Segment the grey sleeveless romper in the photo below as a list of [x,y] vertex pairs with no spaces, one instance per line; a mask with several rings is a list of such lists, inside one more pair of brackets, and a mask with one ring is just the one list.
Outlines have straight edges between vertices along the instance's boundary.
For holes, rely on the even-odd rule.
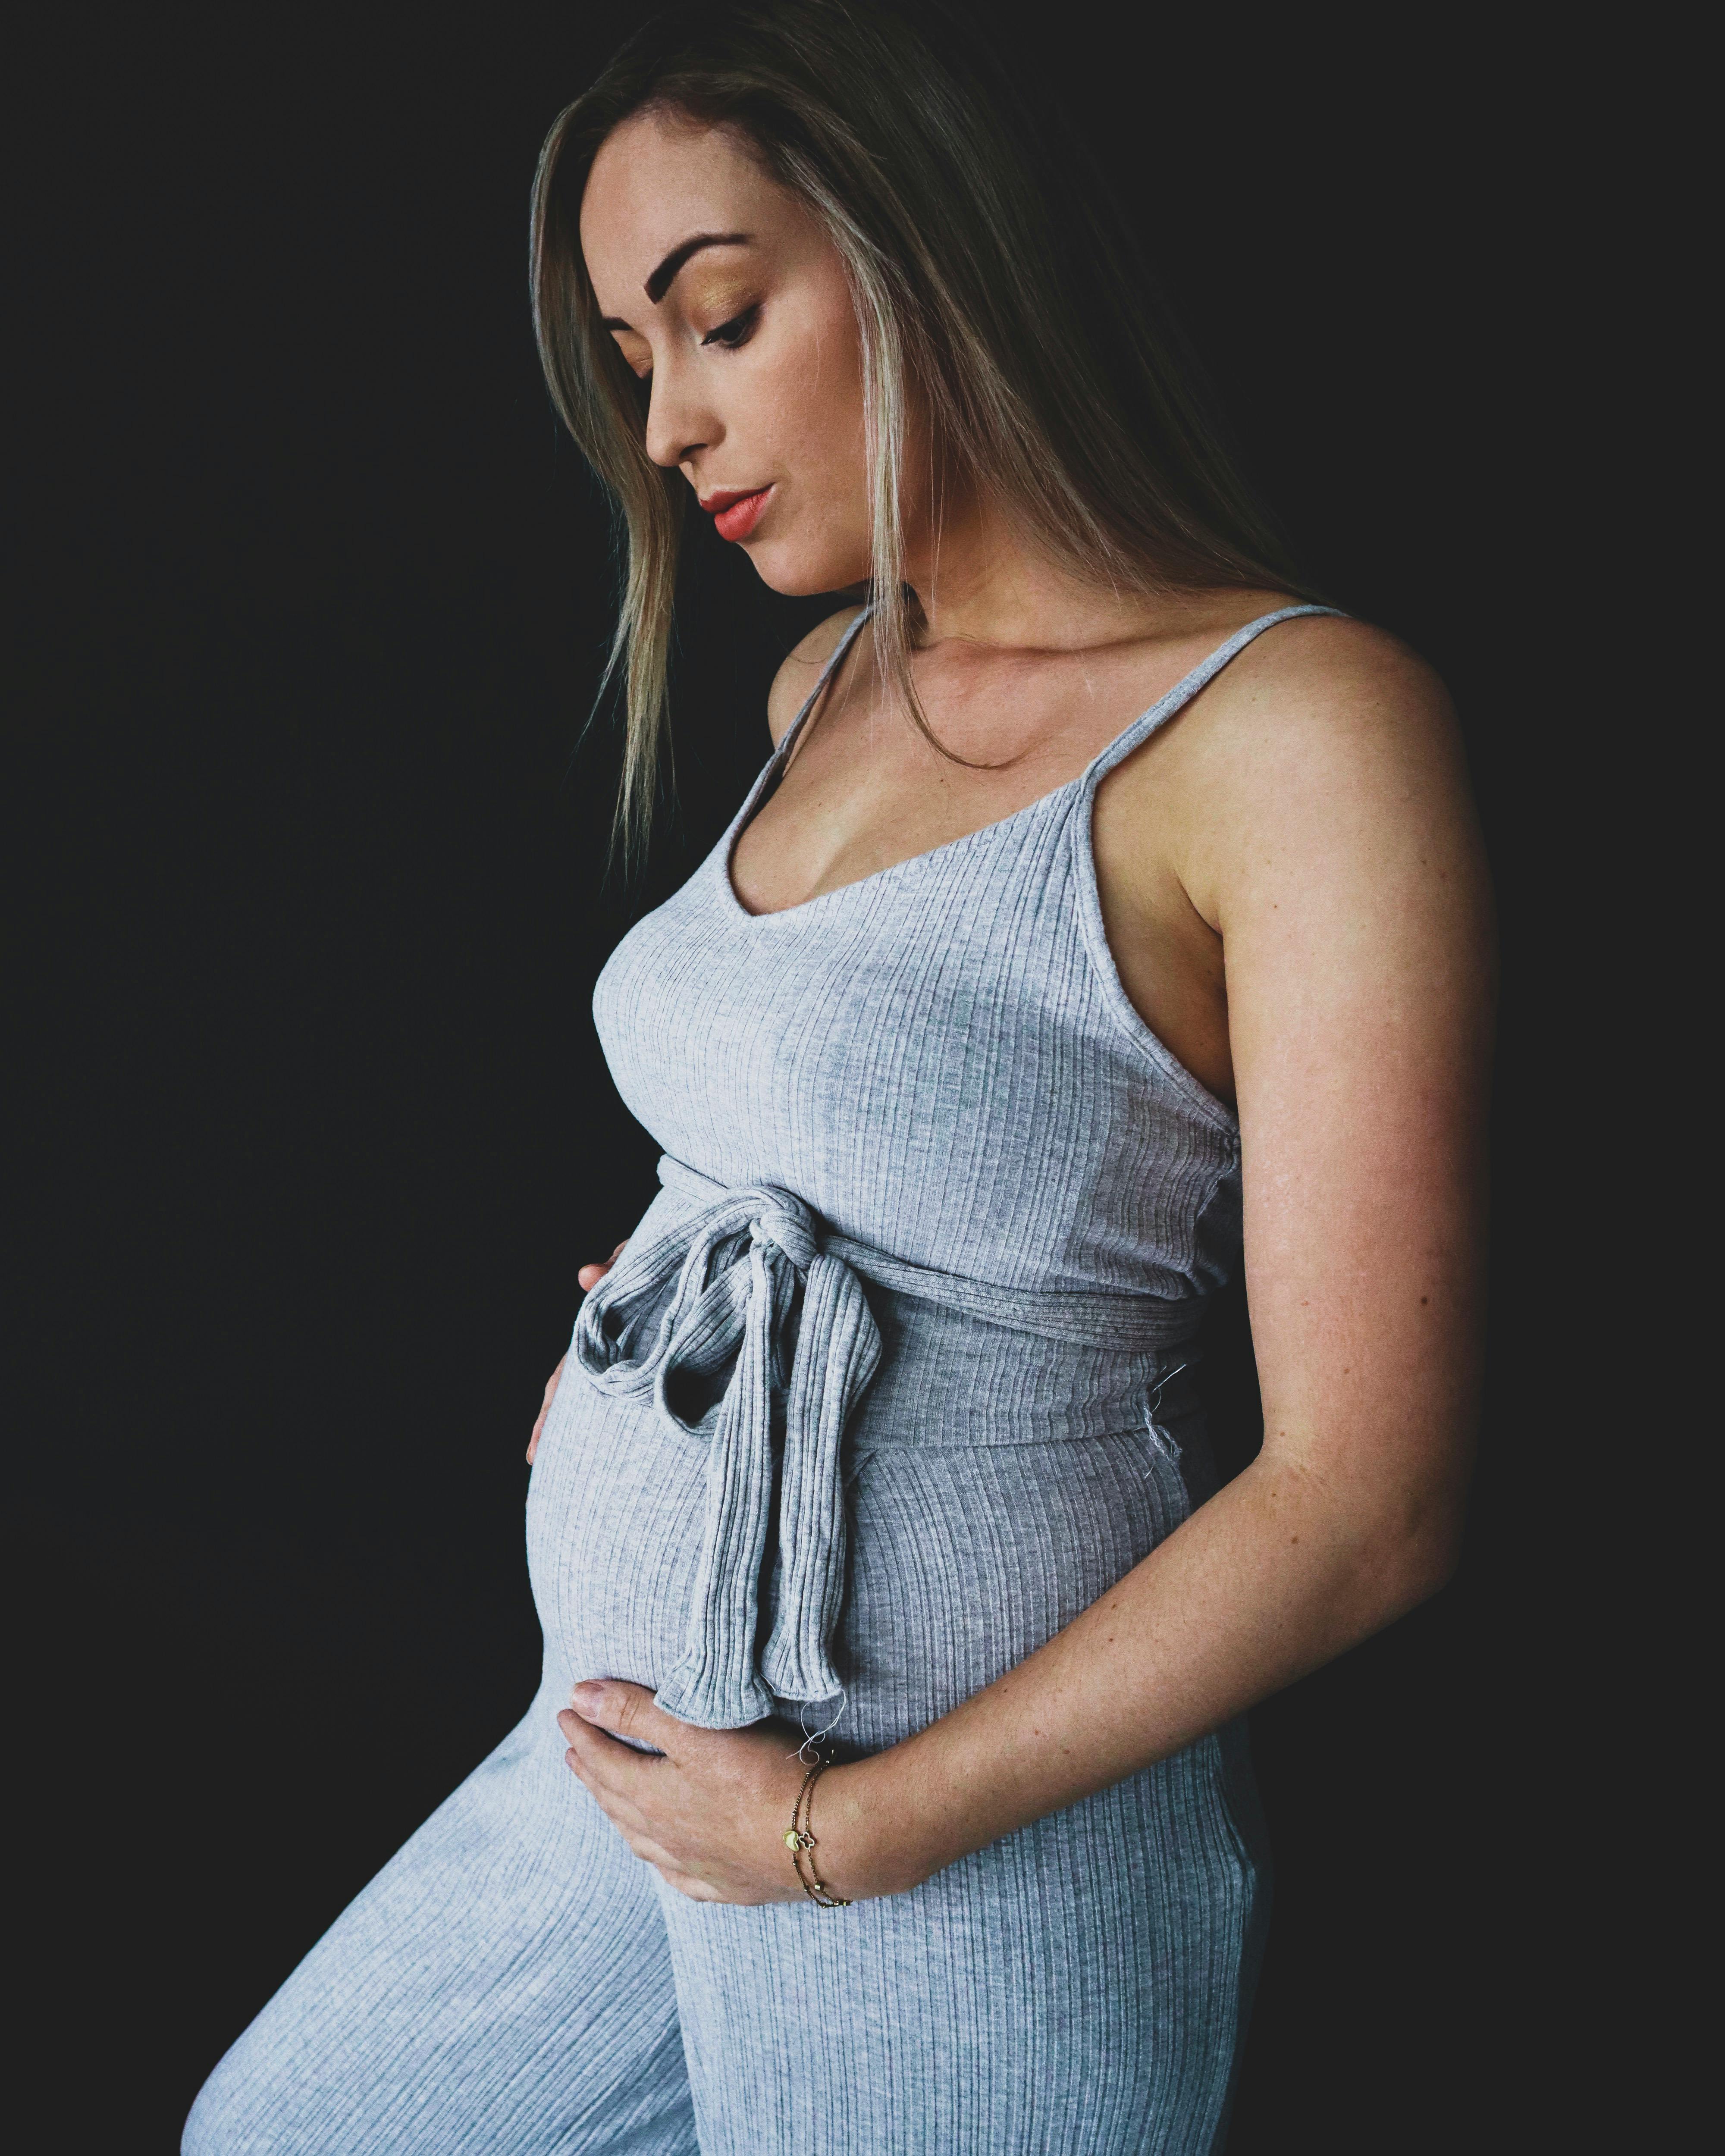
[[187,2126],[187,2155],[661,2156],[1195,2156],[1219,2147],[1260,1941],[1267,1890],[1240,1732],[1228,1731],[960,1861],[912,1892],[827,1913],[803,1902],[745,1908],[685,1902],[634,1857],[566,1766],[553,1716],[583,1676],[633,1679],[688,1722],[728,1727],[777,1712],[863,1751],[892,1745],[1014,1666],[1100,1596],[1210,1494],[1200,1420],[1178,1374],[1208,1295],[1239,1260],[1237,1124],[1148,1030],[1124,995],[1103,936],[1090,838],[1096,785],[1266,627],[1315,608],[1288,607],[1240,630],[1068,784],[1000,822],[786,912],[752,916],[734,896],[729,858],[803,724],[791,728],[718,846],[680,892],[625,937],[598,983],[594,1013],[619,1089],[664,1149],[660,1193],[583,1314],[531,1480],[527,1553],[547,1647],[542,1689],[526,1717],[347,1909],[214,2072]]

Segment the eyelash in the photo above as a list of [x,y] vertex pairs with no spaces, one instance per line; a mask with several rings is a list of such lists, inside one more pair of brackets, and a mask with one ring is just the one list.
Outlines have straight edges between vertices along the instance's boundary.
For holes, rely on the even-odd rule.
[[706,334],[701,340],[702,346],[716,345],[725,349],[735,350],[741,346],[752,332],[760,309],[757,302]]
[[[747,341],[756,326],[761,309],[760,303],[755,303],[706,335],[701,341],[703,346],[716,346],[721,349],[737,350]],[[650,367],[638,374],[637,379],[644,388],[651,383],[652,373]]]

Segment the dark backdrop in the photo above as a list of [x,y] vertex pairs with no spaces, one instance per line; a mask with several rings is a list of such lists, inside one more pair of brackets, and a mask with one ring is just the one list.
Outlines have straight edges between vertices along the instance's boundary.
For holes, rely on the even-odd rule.
[[[349,1897],[524,1709],[539,1645],[521,1557],[522,1445],[578,1302],[575,1269],[625,1233],[650,1189],[654,1150],[612,1091],[588,1019],[592,980],[620,932],[701,858],[767,751],[762,695],[778,655],[823,608],[778,600],[710,536],[687,563],[676,711],[682,801],[640,890],[601,887],[614,742],[575,746],[612,620],[613,564],[603,506],[549,413],[530,340],[524,280],[527,182],[545,127],[639,11],[605,6],[477,10],[454,26],[409,9],[60,12],[14,82],[23,380],[11,407],[22,485],[12,567],[19,1064],[21,1350],[14,1363],[12,1571],[25,1589],[12,1666],[33,1811],[22,1865],[50,1913],[28,1949],[39,2070],[64,2112],[57,2148],[167,2152],[200,2077]],[[1546,270],[1561,87],[1498,25],[1490,50],[1405,21],[1395,43],[1338,13],[1281,28],[1239,15],[1122,45],[1109,11],[1076,3],[1012,34],[1027,65],[1076,101],[1315,576],[1431,657],[1459,699],[1503,893],[1507,1008],[1500,1116],[1499,1312],[1484,1463],[1462,1576],[1430,1606],[1253,1717],[1279,1868],[1278,1908],[1233,2145],[1237,2156],[1546,2146],[1568,2068],[1543,2031],[1559,1980],[1543,1842],[1555,1750],[1539,1707],[1563,1524],[1538,1498],[1543,1453],[1561,1426],[1543,1211],[1558,1168],[1548,1087],[1563,1038],[1549,839],[1567,814],[1553,736],[1586,721],[1588,682],[1556,659],[1566,510],[1553,490],[1569,303]],[[1256,1443],[1249,1346],[1238,1301],[1220,1314],[1211,1381],[1232,1466]]]

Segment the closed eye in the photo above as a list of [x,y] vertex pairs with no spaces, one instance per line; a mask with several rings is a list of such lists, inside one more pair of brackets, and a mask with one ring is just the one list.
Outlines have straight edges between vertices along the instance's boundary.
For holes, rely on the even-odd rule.
[[708,332],[701,340],[702,346],[716,345],[727,349],[735,349],[746,342],[756,326],[760,311],[758,302]]

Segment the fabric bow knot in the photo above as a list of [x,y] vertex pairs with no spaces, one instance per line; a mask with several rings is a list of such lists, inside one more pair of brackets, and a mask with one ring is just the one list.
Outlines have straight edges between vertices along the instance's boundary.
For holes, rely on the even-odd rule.
[[[651,1393],[658,1410],[681,1430],[696,1429],[674,1405],[680,1378],[711,1378],[732,1366],[710,1428],[704,1528],[684,1652],[656,1694],[665,1710],[700,1727],[737,1727],[773,1714],[778,1699],[807,1703],[830,1699],[842,1690],[828,1655],[845,1580],[846,1527],[840,1470],[842,1431],[880,1361],[880,1336],[855,1272],[824,1247],[814,1216],[793,1194],[769,1185],[731,1190],[639,1250],[631,1247],[586,1297],[572,1342],[579,1368],[600,1390],[627,1397]],[[760,1582],[772,1507],[773,1402],[783,1397],[784,1431],[778,1513],[782,1570],[775,1621],[757,1669]]]
[[751,1235],[755,1242],[775,1245],[800,1273],[805,1273],[819,1252],[811,1214],[799,1201],[775,1191],[748,1224]]

